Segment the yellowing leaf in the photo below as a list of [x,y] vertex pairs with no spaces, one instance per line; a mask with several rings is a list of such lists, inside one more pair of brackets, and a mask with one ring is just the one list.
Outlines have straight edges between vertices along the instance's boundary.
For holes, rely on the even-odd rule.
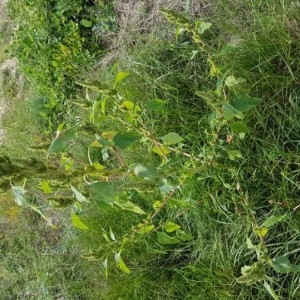
[[48,181],[41,181],[40,184],[40,188],[42,189],[45,194],[53,193],[52,192],[52,190],[50,186]]
[[268,232],[268,228],[266,227],[259,227],[261,228],[256,228],[255,227],[254,232],[257,236],[264,237],[266,236]]
[[130,270],[125,263],[122,258],[120,254],[121,253],[117,253],[116,255],[116,259],[118,264],[118,267],[125,273],[130,274],[131,272]]
[[72,214],[71,219],[74,226],[74,227],[84,230],[89,230],[89,229],[76,214]]
[[138,228],[137,233],[140,234],[146,234],[153,230],[156,227],[152,224],[138,224]]
[[119,72],[116,77],[115,81],[115,85],[120,82],[124,80],[124,79],[130,75],[130,73],[126,72]]
[[129,101],[123,101],[123,103],[124,107],[130,111],[132,111],[134,109],[135,105],[133,102]]
[[173,222],[169,221],[167,221],[163,226],[164,230],[169,233],[173,232],[181,228],[181,226]]
[[158,148],[158,146],[154,146],[152,149],[153,152],[161,156],[164,156],[170,153],[169,149],[166,147],[162,145],[161,144]]
[[92,147],[101,148],[102,146],[99,142],[98,140],[93,140],[95,141],[91,142],[90,147]]

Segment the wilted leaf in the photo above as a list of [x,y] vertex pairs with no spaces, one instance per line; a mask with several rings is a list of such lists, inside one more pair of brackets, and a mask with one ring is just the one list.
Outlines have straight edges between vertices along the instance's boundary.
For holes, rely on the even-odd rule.
[[26,207],[28,204],[27,200],[26,199],[26,191],[23,187],[19,186],[13,186],[11,187],[15,202],[20,206]]
[[79,190],[75,188],[75,187],[71,185],[71,189],[77,201],[79,201],[80,203],[84,202],[88,202],[87,201],[86,197],[79,192]]
[[265,273],[265,269],[264,265],[260,262],[256,262],[251,266],[246,266],[242,267],[241,272],[242,274],[243,275],[238,278],[235,280],[239,283],[243,283],[249,285],[254,284],[263,280],[264,280]]

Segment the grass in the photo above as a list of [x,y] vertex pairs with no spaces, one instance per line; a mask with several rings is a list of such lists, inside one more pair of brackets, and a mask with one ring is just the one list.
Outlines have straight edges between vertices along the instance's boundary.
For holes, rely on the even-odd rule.
[[[53,62],[53,54],[58,45],[54,39],[44,45],[42,37],[39,48],[33,57],[26,57],[32,48],[30,43],[22,54],[19,46],[26,36],[22,28],[14,34],[20,38],[14,47],[28,79],[21,96],[30,101],[24,102],[15,96],[4,121],[7,133],[6,152],[15,157],[34,155],[28,146],[49,141],[49,137],[39,139],[39,124],[44,124],[41,133],[48,136],[62,122],[72,127],[76,122],[90,124],[90,109],[82,109],[82,105],[100,103],[107,95],[74,85],[79,81],[116,90],[121,97],[107,96],[107,118],[101,116],[100,109],[95,112],[93,132],[109,139],[109,131],[133,130],[142,133],[146,130],[158,139],[171,131],[184,138],[182,147],[172,146],[178,150],[169,155],[169,164],[151,150],[150,143],[138,144],[118,152],[108,151],[111,160],[106,161],[102,151],[95,147],[90,151],[90,159],[106,166],[108,170],[119,167],[123,159],[130,170],[137,163],[156,166],[161,178],[147,181],[122,173],[112,179],[112,184],[117,188],[126,186],[126,191],[118,197],[127,197],[150,215],[157,232],[162,232],[167,220],[180,226],[187,238],[184,242],[172,244],[161,243],[155,232],[144,236],[132,236],[133,228],[146,218],[131,211],[108,207],[101,200],[103,196],[92,194],[90,202],[78,205],[80,218],[90,230],[73,229],[68,214],[76,208],[59,211],[52,207],[49,211],[61,220],[61,228],[55,231],[47,227],[39,217],[28,210],[21,211],[2,197],[1,222],[5,230],[1,238],[3,284],[0,293],[6,299],[52,299],[56,297],[75,299],[274,299],[260,281],[250,286],[236,282],[242,267],[257,262],[257,255],[247,247],[246,238],[257,244],[262,237],[253,231],[256,223],[260,225],[270,216],[286,216],[284,220],[270,228],[263,240],[270,258],[285,256],[294,264],[298,264],[300,217],[298,205],[300,172],[299,137],[300,130],[299,119],[299,32],[300,24],[297,1],[293,1],[288,5],[281,1],[225,1],[219,0],[210,5],[187,1],[172,2],[177,8],[190,13],[189,18],[198,17],[201,6],[205,8],[200,17],[213,24],[204,37],[213,56],[223,72],[247,79],[244,83],[228,92],[229,97],[245,93],[262,99],[261,103],[245,114],[245,122],[250,129],[243,139],[231,131],[230,122],[219,131],[216,155],[213,151],[211,130],[212,108],[195,92],[215,89],[215,80],[209,73],[206,57],[187,33],[175,38],[175,25],[154,14],[154,9],[142,7],[135,19],[126,18],[125,1],[116,1],[119,22],[112,35],[103,33],[105,23],[97,14],[101,8],[99,3],[92,8],[82,7],[84,16],[80,15],[78,21],[80,30],[71,32],[89,40],[80,44],[79,57],[69,56],[58,69]],[[265,281],[270,284],[280,299],[296,299],[300,297],[298,272],[280,273],[267,264]],[[77,167],[88,164],[87,148],[96,136],[86,133],[79,133],[69,157]],[[44,13],[42,1],[17,3],[12,1],[12,7],[19,24],[25,23],[23,7],[27,7],[36,18]],[[122,258],[132,273],[127,275],[116,264],[114,257],[124,237],[132,240],[122,252]],[[137,127],[122,104],[123,100],[130,101],[141,108],[141,123]],[[121,48],[104,57],[95,51],[95,40],[112,49],[118,44]],[[211,163],[210,168],[191,174],[186,170],[202,167],[213,155],[221,167],[217,168]],[[149,110],[149,104],[154,99],[166,100],[166,107],[161,111]],[[15,93],[13,80],[9,76],[5,83],[6,98]],[[34,19],[33,26],[42,31],[51,28],[53,20],[44,23]],[[157,215],[153,206],[158,200],[162,202],[171,194],[171,199]],[[80,23],[83,18],[94,22],[96,30],[91,32]],[[87,195],[87,184],[74,180],[71,184]],[[113,84],[119,71],[131,73],[121,83]],[[243,158],[230,160],[227,150],[239,150]],[[156,188],[164,185],[164,189],[179,185],[181,189],[164,194]],[[78,72],[75,77],[66,71],[64,63],[73,64]],[[51,73],[50,78],[36,69],[47,65]],[[56,12],[65,17],[71,10],[64,7]],[[108,277],[106,280],[103,262],[108,256]],[[106,7],[109,20],[115,22],[111,7]],[[135,23],[145,24],[145,30],[135,31]],[[51,94],[57,96],[55,106],[51,108]],[[65,38],[65,33],[59,31],[56,40]],[[175,231],[168,234],[174,238],[179,237]],[[56,156],[52,159],[59,165],[60,157]],[[71,24],[66,21],[59,24],[67,27]],[[57,79],[62,73],[64,77],[63,82]],[[152,18],[158,22],[146,24]],[[101,69],[91,67],[95,62]],[[128,38],[121,47],[120,41]],[[48,198],[40,192],[40,198]]]

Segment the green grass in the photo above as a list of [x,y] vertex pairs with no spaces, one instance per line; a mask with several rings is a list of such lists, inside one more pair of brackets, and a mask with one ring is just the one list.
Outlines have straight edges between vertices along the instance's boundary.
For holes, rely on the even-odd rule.
[[[104,205],[101,196],[92,194],[90,203],[82,205],[81,219],[90,230],[78,230],[70,227],[69,212],[58,214],[63,222],[61,235],[53,246],[49,237],[54,233],[49,229],[45,230],[39,219],[38,225],[30,224],[27,210],[19,222],[12,220],[10,231],[20,235],[11,239],[9,232],[5,233],[1,246],[5,251],[1,264],[3,280],[7,283],[0,292],[7,298],[50,299],[60,296],[72,299],[205,299],[211,300],[252,299],[273,299],[260,281],[250,286],[235,281],[241,274],[241,267],[257,262],[256,253],[248,249],[246,242],[247,237],[256,245],[260,239],[253,231],[254,223],[261,225],[268,216],[287,215],[284,220],[270,228],[264,240],[270,258],[287,256],[292,263],[298,264],[300,217],[298,205],[300,172],[299,135],[299,86],[300,67],[299,56],[300,44],[298,36],[300,30],[299,9],[297,2],[293,1],[288,5],[281,1],[226,1],[218,0],[203,12],[203,18],[213,24],[204,36],[210,52],[224,73],[247,79],[245,83],[233,90],[226,90],[229,98],[244,93],[261,98],[261,103],[245,114],[245,122],[250,130],[242,140],[230,128],[230,122],[220,130],[215,155],[211,131],[212,108],[195,93],[215,89],[215,80],[209,73],[206,56],[186,33],[175,39],[175,25],[161,20],[151,32],[135,33],[133,42],[115,54],[118,63],[98,70],[89,69],[96,57],[87,60],[71,56],[67,58],[78,67],[79,77],[68,74],[65,83],[54,84],[53,93],[61,93],[60,104],[65,101],[67,115],[51,111],[51,120],[43,133],[53,130],[62,120],[70,126],[90,122],[90,109],[81,109],[82,105],[102,102],[106,95],[73,85],[76,80],[116,90],[123,97],[107,96],[107,118],[101,116],[101,109],[95,109],[93,131],[99,136],[110,131],[132,130],[141,133],[146,129],[157,139],[170,132],[175,132],[184,138],[182,148],[174,146],[177,150],[168,156],[170,163],[166,164],[159,155],[153,153],[149,141],[126,149],[119,149],[120,160],[113,151],[108,152],[111,160],[103,160],[101,149],[94,147],[90,154],[90,160],[98,161],[110,170],[119,166],[122,158],[131,169],[137,163],[156,166],[161,178],[146,181],[125,173],[111,179],[116,187],[131,187],[119,197],[127,197],[151,216],[155,215],[154,201],[163,201],[169,196],[158,191],[164,177],[170,185],[180,186],[162,210],[151,219],[159,233],[168,219],[178,224],[190,238],[178,244],[165,245],[159,241],[155,232],[145,236],[134,235],[132,227],[145,220],[146,216]],[[22,103],[7,114],[8,152],[18,157],[16,142],[27,148],[26,155],[31,156],[28,146],[36,141],[27,139],[28,132],[36,132],[39,108],[45,109],[45,91],[49,94],[51,81],[33,67],[37,59],[41,66],[47,65],[51,67],[54,44],[44,45],[48,52],[37,51],[36,56],[30,57],[26,72],[31,82],[38,83],[38,76],[43,76],[39,87],[29,90],[25,97],[35,102],[33,108],[20,109]],[[268,264],[266,270],[267,280],[280,299],[299,299],[299,273],[278,273]],[[71,151],[75,166],[87,165],[87,148],[96,137],[92,134],[78,132]],[[133,102],[141,108],[141,123],[124,124],[130,119],[122,104],[124,100]],[[122,252],[122,257],[131,272],[129,276],[117,267],[113,254],[118,251],[124,236],[130,240]],[[158,98],[166,101],[166,108],[159,112],[147,109],[149,102]],[[202,167],[212,156],[218,163],[191,175],[185,169]],[[129,72],[130,76],[114,86],[115,77],[119,71]],[[88,195],[88,184],[74,179],[72,184]],[[227,150],[239,150],[243,158],[229,159]],[[104,275],[103,260],[108,256],[108,279]],[[18,33],[20,46],[25,36],[22,28]],[[32,113],[34,121],[28,123],[24,121],[27,114]],[[80,45],[92,52],[95,43]],[[73,94],[64,95],[70,82]],[[33,25],[43,29],[44,24],[34,20]],[[42,3],[38,1],[30,4],[36,10]],[[97,34],[88,41],[102,40]],[[28,60],[21,52],[20,60],[24,63]],[[25,5],[29,3],[17,4],[18,12]],[[103,229],[108,233],[110,244],[106,240]],[[120,36],[125,34],[121,23]],[[18,15],[22,25],[24,15]],[[3,209],[2,215],[9,211],[8,207]],[[61,74],[63,68],[52,74]],[[93,177],[104,182],[106,178]],[[111,229],[116,240],[109,234]],[[116,43],[120,42],[116,32]],[[93,20],[99,20],[94,13]],[[59,156],[53,159],[59,163]],[[82,37],[88,32],[83,30]]]

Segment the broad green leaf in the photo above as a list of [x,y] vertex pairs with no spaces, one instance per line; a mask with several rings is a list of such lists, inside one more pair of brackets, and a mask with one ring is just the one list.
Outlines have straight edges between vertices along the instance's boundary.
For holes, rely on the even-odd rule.
[[157,171],[156,173],[156,168],[153,166],[145,166],[141,164],[137,164],[134,168],[134,172],[136,176],[146,178],[154,178],[158,176]]
[[245,95],[240,95],[236,97],[236,98],[232,103],[232,104],[238,111],[245,112],[249,111],[249,110],[257,105],[261,102],[261,99],[259,98],[254,98],[248,95],[244,94]]
[[231,120],[235,117],[241,118],[242,119],[244,117],[242,113],[239,111],[233,106],[229,103],[227,102],[223,104],[223,108],[224,118],[227,120]]
[[173,244],[177,244],[181,242],[178,238],[169,236],[167,233],[163,232],[157,232],[157,234],[158,242],[164,245]]
[[300,265],[292,264],[289,259],[285,256],[279,256],[281,257],[276,257],[273,259],[272,260],[271,265],[274,269],[276,271],[279,273],[284,273],[284,274],[292,272],[293,273],[299,273],[300,271]]
[[220,51],[216,56],[217,57],[224,56],[228,56],[230,54],[234,54],[236,51],[237,53],[238,47],[232,44],[226,44]]
[[85,196],[80,193],[80,191],[73,186],[71,184],[71,189],[77,201],[81,203],[84,202],[88,202]]
[[164,144],[167,145],[171,145],[180,143],[183,139],[181,136],[174,132],[170,132],[159,139],[163,140]]
[[168,233],[174,232],[175,231],[181,228],[181,226],[171,221],[167,221],[163,226],[163,229]]
[[91,188],[97,196],[96,200],[105,201],[103,202],[112,203],[114,200],[115,195],[116,197],[116,191],[112,184],[107,182],[96,182],[91,185]]
[[154,111],[160,112],[164,110],[167,103],[167,101],[156,98],[157,99],[150,100],[147,105],[147,108]]
[[274,225],[279,222],[280,222],[285,219],[287,215],[285,214],[280,216],[275,216],[273,215],[269,217],[265,220],[261,226],[266,227],[270,227]]
[[72,222],[74,226],[75,227],[79,229],[85,230],[89,230],[90,229],[86,226],[87,225],[83,223],[79,216],[75,215],[77,214],[72,214],[71,216]]
[[129,101],[123,101],[123,104],[126,109],[130,111],[134,111],[133,110],[135,106],[135,104],[133,102]]
[[230,160],[234,160],[238,158],[242,158],[242,155],[240,151],[236,150],[227,150],[227,153]]
[[48,181],[41,181],[40,184],[40,188],[42,189],[45,194],[53,193],[52,192],[52,190],[50,186]]
[[230,125],[230,126],[233,132],[236,133],[240,133],[244,132],[245,133],[249,133],[249,129],[247,125],[245,125],[247,124],[241,121],[236,121],[234,122]]
[[242,274],[243,275],[238,278],[235,280],[239,283],[243,283],[249,285],[254,284],[263,280],[264,280],[265,274],[265,268],[262,262],[257,262],[250,266],[246,266],[242,267],[241,272]]
[[120,254],[119,257],[118,262],[118,266],[120,269],[121,270],[125,273],[128,274],[132,273],[131,272],[130,270],[125,263],[122,258]]
[[113,140],[116,146],[120,148],[126,148],[130,146],[140,139],[141,137],[135,133],[129,132],[120,133],[122,132],[118,133],[114,136]]
[[161,146],[155,146],[152,148],[152,152],[153,152],[161,156],[164,156],[170,153],[169,149],[163,145],[159,145]]
[[281,300],[279,297],[268,283],[265,281],[264,284],[264,286],[268,292],[272,297],[274,300]]
[[82,19],[80,22],[80,24],[86,28],[88,28],[92,27],[92,22],[86,19]]
[[180,239],[182,242],[191,241],[193,239],[191,235],[182,230],[177,230],[176,233],[176,237]]
[[130,73],[126,72],[119,72],[116,77],[115,81],[115,85],[120,82],[124,80],[124,79],[130,75]]
[[65,132],[60,132],[57,137],[53,140],[48,150],[48,154],[52,154],[61,152],[65,150],[73,139],[77,130],[76,128],[71,128],[64,131]]
[[114,204],[115,204],[119,206],[121,208],[125,210],[128,210],[138,214],[146,214],[140,207],[129,201],[123,201],[125,202],[116,200],[115,199]]
[[26,194],[27,192],[23,187],[19,186],[13,186],[11,187],[15,202],[20,206],[26,207],[27,205],[28,207],[28,203],[26,198]]
[[243,78],[235,78],[235,77],[231,75],[232,76],[228,76],[225,81],[225,85],[229,86],[227,87],[231,87],[237,85],[238,85],[245,82],[245,79]]

